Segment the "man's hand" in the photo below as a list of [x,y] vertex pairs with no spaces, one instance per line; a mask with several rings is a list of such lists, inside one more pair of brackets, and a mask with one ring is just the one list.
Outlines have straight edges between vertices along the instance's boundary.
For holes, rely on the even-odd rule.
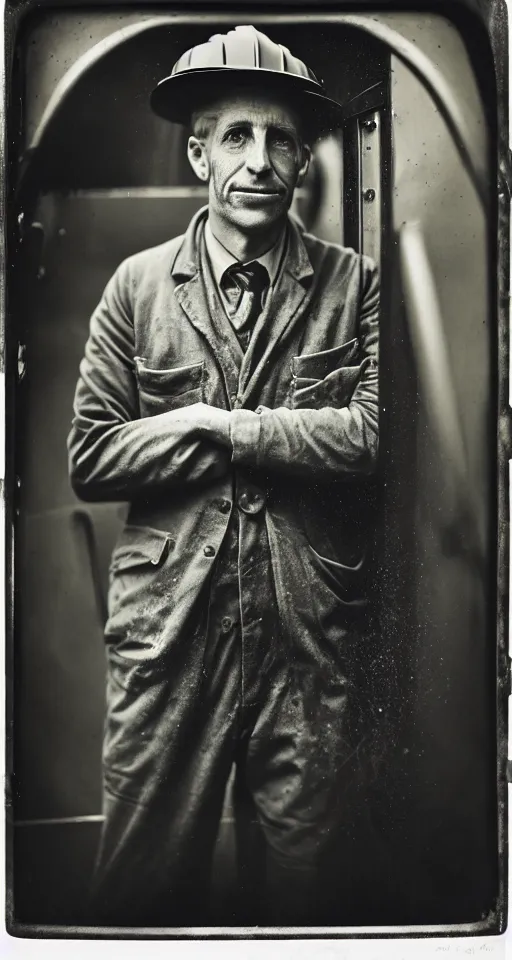
[[231,418],[230,411],[228,411],[200,402],[185,408],[192,421],[196,423],[199,432],[201,436],[218,443],[223,446],[232,449],[230,433],[230,424]]

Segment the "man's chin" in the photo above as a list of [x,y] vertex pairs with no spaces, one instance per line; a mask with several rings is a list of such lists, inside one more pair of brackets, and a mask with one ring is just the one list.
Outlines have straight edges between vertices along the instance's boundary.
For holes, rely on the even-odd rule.
[[266,228],[269,228],[285,218],[287,213],[287,208],[281,202],[273,205],[263,205],[256,204],[248,208],[241,207],[231,208],[229,218],[233,225],[244,231],[259,231]]

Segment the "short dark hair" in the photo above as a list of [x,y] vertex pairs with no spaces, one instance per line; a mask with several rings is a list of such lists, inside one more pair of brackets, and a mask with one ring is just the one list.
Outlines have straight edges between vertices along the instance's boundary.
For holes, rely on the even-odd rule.
[[193,112],[190,124],[193,135],[200,140],[208,140],[218,120],[218,112],[216,112],[213,103],[210,107],[204,106]]

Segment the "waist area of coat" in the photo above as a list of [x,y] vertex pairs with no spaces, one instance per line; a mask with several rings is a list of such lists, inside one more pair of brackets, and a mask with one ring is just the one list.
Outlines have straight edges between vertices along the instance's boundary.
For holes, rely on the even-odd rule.
[[258,701],[262,694],[261,685],[266,665],[271,660],[278,640],[279,618],[273,578],[272,563],[266,524],[266,509],[259,504],[265,499],[265,492],[254,485],[243,483],[235,486],[235,502],[212,574],[209,593],[209,630],[208,643],[210,655],[215,657],[215,648],[227,644],[235,645],[235,658],[239,673],[239,701],[242,709]]

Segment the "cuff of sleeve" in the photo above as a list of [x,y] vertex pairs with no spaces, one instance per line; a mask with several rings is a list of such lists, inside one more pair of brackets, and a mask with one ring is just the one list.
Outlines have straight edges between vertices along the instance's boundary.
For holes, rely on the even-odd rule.
[[231,411],[231,420],[230,431],[232,446],[232,463],[257,464],[261,426],[260,416],[256,412],[249,410],[239,409]]

